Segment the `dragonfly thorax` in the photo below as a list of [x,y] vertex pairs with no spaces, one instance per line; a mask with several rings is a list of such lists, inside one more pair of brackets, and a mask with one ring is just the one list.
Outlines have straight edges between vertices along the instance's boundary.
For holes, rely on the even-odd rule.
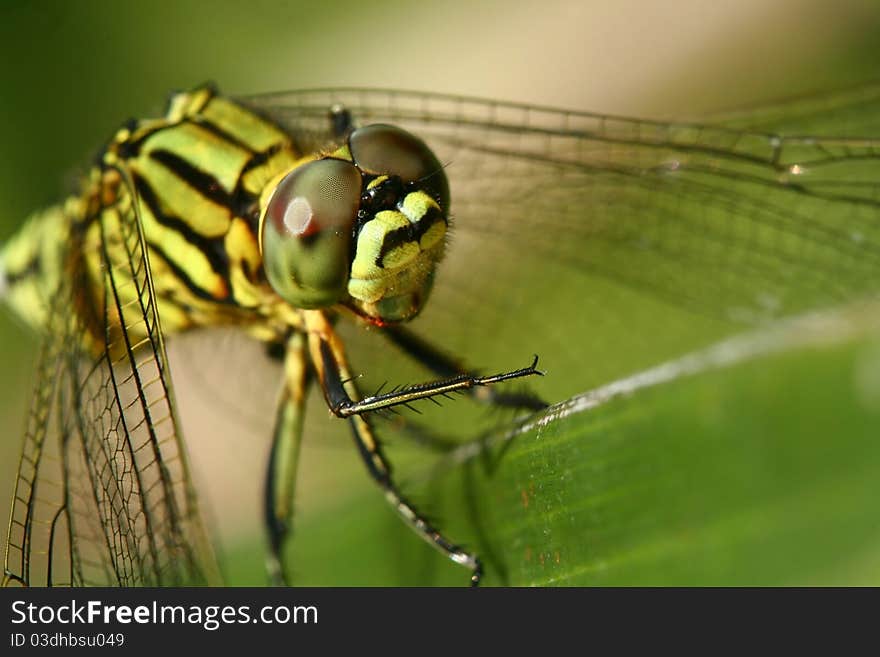
[[409,320],[422,309],[432,286],[435,267],[443,256],[448,219],[449,192],[446,177],[436,157],[420,139],[398,128],[386,125],[374,125],[353,131],[341,148],[323,157],[302,162],[275,178],[261,197],[260,243],[267,280],[285,301],[298,308],[325,308],[341,303],[373,323],[381,324]]

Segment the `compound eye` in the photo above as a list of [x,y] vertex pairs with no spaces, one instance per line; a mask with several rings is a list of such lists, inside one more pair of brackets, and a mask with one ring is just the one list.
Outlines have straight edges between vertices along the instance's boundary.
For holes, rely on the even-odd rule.
[[288,302],[298,308],[320,308],[332,305],[345,296],[349,276],[351,243],[361,195],[361,175],[354,165],[346,161],[328,158],[307,163],[295,169],[281,180],[266,206],[261,224],[261,246],[267,279],[278,294]]
[[418,183],[420,187],[433,196],[442,208],[448,208],[449,193],[447,180],[442,166],[436,156],[424,142],[409,132],[391,125],[381,124],[374,124],[355,130],[349,138],[349,147],[355,164],[364,172],[375,175],[396,175],[407,183]]

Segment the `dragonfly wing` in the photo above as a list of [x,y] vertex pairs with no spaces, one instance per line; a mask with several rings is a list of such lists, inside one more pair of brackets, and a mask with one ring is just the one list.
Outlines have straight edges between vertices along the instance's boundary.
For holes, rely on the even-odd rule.
[[[29,585],[174,585],[216,582],[218,572],[196,502],[174,406],[167,361],[133,187],[123,181],[116,199],[98,213],[93,228],[100,238],[92,243],[100,283],[94,315],[99,331],[91,331],[82,312],[85,271],[74,263],[50,302],[47,329],[18,477],[6,555],[7,582]],[[88,258],[73,257],[70,262],[84,263]],[[94,335],[92,346],[84,336]]]
[[792,136],[852,137],[875,137],[880,134],[880,114],[876,111],[880,104],[880,82],[845,88],[827,94],[809,94],[754,108],[746,108],[713,117],[713,123],[720,124],[736,129],[779,133]]
[[[718,125],[670,124],[430,94],[349,90],[276,94],[248,99],[310,145],[329,138],[327,108],[336,102],[349,108],[357,123],[386,122],[398,124],[421,136],[437,154],[451,182],[453,230],[447,257],[441,264],[432,298],[412,328],[486,369],[510,367],[511,354],[539,354],[552,375],[539,384],[556,386],[546,396],[577,392],[714,341],[747,326],[798,313],[873,296],[880,290],[880,171],[876,139],[782,137]],[[814,128],[828,135],[839,113],[856,116],[880,109],[880,95],[865,92],[848,104],[843,100],[812,113]],[[571,373],[559,377],[561,366]]]
[[[47,329],[38,361],[36,383],[26,424],[25,437],[20,460],[6,545],[4,584],[37,585],[73,583],[69,535],[64,508],[64,469],[61,462],[59,431],[60,422],[58,393],[63,372],[63,347],[71,336],[64,326],[61,297],[69,295],[69,290],[58,289],[50,301]],[[53,547],[60,542],[67,543],[67,549]],[[65,563],[61,563],[63,552]]]

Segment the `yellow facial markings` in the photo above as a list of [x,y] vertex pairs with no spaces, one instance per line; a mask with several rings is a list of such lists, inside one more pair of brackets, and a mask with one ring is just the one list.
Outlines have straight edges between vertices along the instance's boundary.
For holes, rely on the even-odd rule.
[[367,188],[368,190],[376,187],[388,179],[388,175],[382,175],[375,178],[368,183]]
[[365,224],[361,230],[357,240],[356,255],[351,268],[351,279],[377,279],[383,276],[383,269],[377,266],[376,262],[382,248],[387,233],[409,225],[409,221],[402,213],[393,211],[381,211],[370,221]]
[[415,224],[432,209],[439,211],[440,208],[436,201],[423,191],[415,191],[406,195],[401,206],[401,211]]
[[381,298],[385,288],[382,284],[374,280],[369,280],[357,279],[351,278],[347,288],[349,295],[353,298],[363,302],[375,302]]
[[[423,191],[418,191],[408,194],[404,199],[401,210],[414,224],[420,221],[432,210],[439,212],[441,209],[435,200]],[[429,227],[420,238],[419,245],[422,250],[429,250],[442,241],[446,233],[446,222],[438,221]]]
[[414,242],[407,242],[396,247],[386,253],[382,259],[382,264],[384,269],[398,269],[407,265],[417,258],[420,252],[420,248],[418,244]]
[[440,211],[438,204],[427,193],[416,191],[407,195],[400,206],[400,211],[381,211],[363,226],[358,238],[355,258],[352,267],[348,290],[351,297],[365,303],[373,303],[395,294],[395,290],[410,290],[420,287],[426,274],[441,256],[446,228],[445,222],[438,221],[428,228],[418,241],[405,241],[388,250],[386,241],[392,233],[417,225],[430,211]]
[[446,234],[446,225],[442,222],[437,222],[428,229],[422,236],[419,243],[420,248],[424,251],[430,250],[440,244],[441,244]]

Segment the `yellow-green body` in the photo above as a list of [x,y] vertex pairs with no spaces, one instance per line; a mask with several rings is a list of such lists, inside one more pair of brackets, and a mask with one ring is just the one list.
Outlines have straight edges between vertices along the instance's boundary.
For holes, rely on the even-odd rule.
[[[59,276],[82,276],[77,311],[95,320],[86,323],[100,332],[104,290],[100,269],[102,248],[107,248],[110,261],[125,257],[122,249],[115,248],[122,236],[101,234],[100,213],[127,211],[133,199],[121,176],[125,174],[139,195],[138,212],[144,235],[159,313],[166,334],[201,326],[242,324],[261,337],[271,337],[276,322],[295,323],[295,313],[285,308],[265,279],[257,236],[260,196],[268,180],[296,165],[298,157],[288,137],[280,128],[205,88],[192,92],[174,95],[165,118],[145,121],[118,130],[101,157],[104,167],[94,167],[83,184],[82,194],[68,199],[65,204],[37,214],[4,247],[2,260],[8,287],[8,302],[29,323],[42,327]],[[210,175],[212,187],[200,191],[166,164],[171,153],[184,168]],[[133,298],[134,288],[120,292]]]
[[[285,301],[267,280],[260,241],[261,215],[279,180],[287,173],[322,156],[351,159],[348,148],[329,143],[327,153],[298,154],[289,135],[279,126],[206,87],[172,96],[165,118],[133,122],[117,131],[82,184],[81,192],[60,205],[34,215],[20,232],[2,247],[0,263],[6,282],[7,301],[26,322],[43,328],[60,276],[79,277],[74,283],[76,310],[91,331],[92,345],[104,344],[104,316],[106,292],[101,270],[105,261],[126,267],[122,235],[101,233],[121,223],[99,221],[103,213],[130,213],[134,199],[147,252],[155,297],[165,334],[206,326],[238,325],[260,340],[278,340],[303,322],[297,307],[317,307]],[[443,255],[446,223],[433,225],[417,242],[404,243],[382,253],[384,235],[419,218],[434,201],[422,192],[412,192],[402,201],[400,211],[379,212],[359,233],[353,260],[345,270],[350,279],[343,292],[369,319],[381,324],[382,316],[368,317],[375,303],[414,288],[424,289],[419,306],[427,295],[435,265]],[[134,288],[119,290],[123,302],[135,300],[137,292]],[[310,267],[324,267],[319,253]]]

